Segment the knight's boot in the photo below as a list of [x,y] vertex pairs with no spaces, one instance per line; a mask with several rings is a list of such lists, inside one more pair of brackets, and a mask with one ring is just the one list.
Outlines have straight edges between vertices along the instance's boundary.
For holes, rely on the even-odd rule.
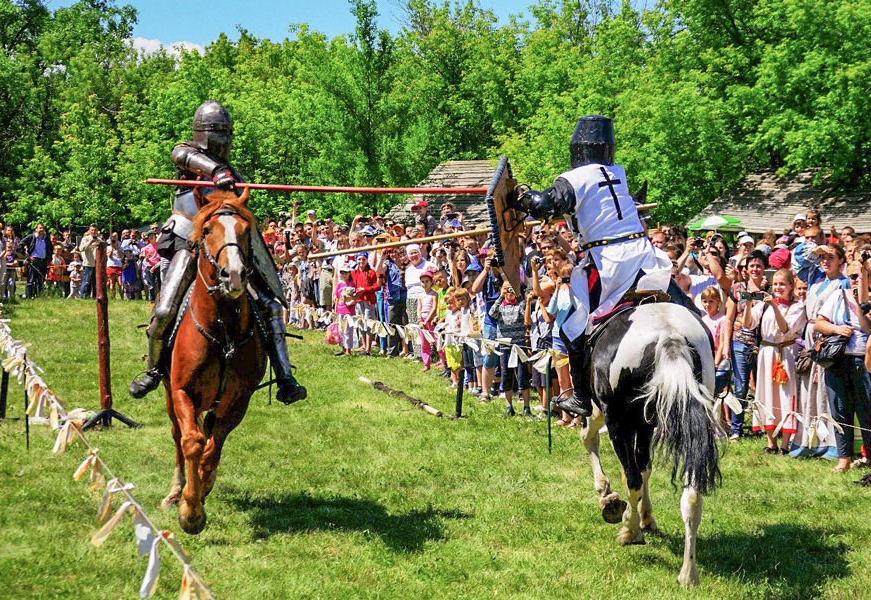
[[290,363],[286,344],[284,319],[282,306],[276,301],[270,299],[268,303],[269,327],[269,354],[271,363],[275,372],[276,383],[278,387],[276,397],[278,401],[288,404],[307,398],[306,388],[298,384],[292,373],[292,368]]
[[163,373],[161,367],[164,348],[164,340],[167,329],[175,320],[187,289],[195,276],[196,270],[193,255],[189,250],[179,250],[174,256],[167,270],[158,301],[153,310],[147,333],[149,341],[149,356],[148,367],[144,374],[129,385],[129,393],[134,398],[141,398],[158,387],[162,379]]
[[129,388],[129,392],[132,397],[138,399],[143,397],[158,387],[162,379],[162,374],[160,368],[160,363],[164,345],[162,340],[152,335],[149,339],[149,356],[148,367],[144,374],[138,379],[133,380],[130,384]]
[[572,394],[565,399],[559,400],[555,403],[557,407],[571,414],[587,418],[592,416],[592,391],[589,384],[590,374],[586,357],[586,343],[588,339],[588,335],[582,335],[576,340],[567,344],[570,372],[573,388]]

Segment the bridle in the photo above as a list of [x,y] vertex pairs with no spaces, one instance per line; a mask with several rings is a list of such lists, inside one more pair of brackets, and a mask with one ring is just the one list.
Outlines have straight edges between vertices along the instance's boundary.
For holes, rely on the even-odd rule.
[[[199,249],[201,253],[213,267],[217,281],[214,285],[210,285],[202,271],[199,261],[197,267],[198,275],[202,281],[206,288],[207,293],[213,296],[216,293],[224,293],[224,288],[222,274],[225,272],[223,267],[219,265],[218,260],[225,249],[232,247],[237,247],[242,256],[245,267],[243,274],[242,282],[244,288],[247,281],[253,270],[250,252],[247,255],[241,245],[235,242],[225,242],[218,250],[215,255],[210,252],[205,242],[209,232],[204,231],[199,242]],[[213,216],[230,216],[242,218],[240,213],[232,208],[226,207],[220,209],[213,214]]]

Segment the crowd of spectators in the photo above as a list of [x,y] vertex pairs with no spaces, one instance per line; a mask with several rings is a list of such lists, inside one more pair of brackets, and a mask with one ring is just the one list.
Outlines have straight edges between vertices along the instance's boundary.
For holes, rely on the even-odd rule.
[[[825,229],[820,212],[810,209],[782,227],[755,237],[747,233],[692,232],[681,226],[664,225],[648,230],[651,242],[672,257],[674,280],[695,301],[716,343],[717,393],[729,397],[723,408],[732,443],[747,435],[764,437],[763,452],[788,456],[820,456],[836,460],[837,473],[869,462],[863,455],[855,461],[854,438],[861,437],[865,448],[871,447],[871,376],[871,352],[866,352],[871,324],[868,320],[868,274],[871,269],[871,237],[858,235],[849,225]],[[389,324],[418,324],[423,330],[440,332],[448,340],[437,350],[425,333],[411,343],[399,336],[366,334],[358,341],[351,326],[344,329],[341,354],[378,354],[420,360],[424,371],[434,366],[456,386],[460,368],[467,390],[485,402],[502,393],[507,417],[515,415],[514,399],[520,397],[525,415],[543,411],[547,379],[524,363],[509,368],[507,355],[484,354],[464,344],[450,344],[452,332],[460,336],[480,333],[484,339],[505,340],[532,351],[546,349],[565,352],[557,332],[571,309],[571,291],[566,279],[582,256],[578,243],[562,222],[528,228],[523,236],[522,290],[514,290],[493,262],[486,235],[475,234],[434,242],[415,242],[416,238],[464,230],[462,216],[448,203],[439,208],[439,219],[429,214],[425,201],[414,204],[415,222],[411,226],[380,217],[356,217],[349,226],[318,219],[314,210],[299,224],[290,215],[282,236],[272,244],[287,289],[289,305],[313,309],[289,312],[292,323],[305,329],[322,326],[318,313],[363,314]],[[834,333],[850,338],[845,357],[826,370],[806,358],[817,336]],[[405,247],[310,260],[307,256],[394,240],[407,240]],[[567,365],[552,372],[553,396],[573,387]],[[579,422],[563,413],[559,423],[571,427]],[[530,406],[531,389],[538,393],[538,402]]]
[[[156,224],[143,232],[137,229],[125,229],[119,232],[111,232],[106,240],[95,224],[91,224],[82,236],[74,237],[71,230],[47,231],[44,225],[38,224],[31,233],[22,238],[18,237],[14,228],[10,224],[3,228],[2,255],[0,261],[0,299],[24,298],[32,299],[44,294],[65,298],[85,299],[95,297],[96,251],[98,244],[105,243],[107,290],[109,297],[130,300],[148,300],[154,303],[160,288],[160,258],[157,253],[156,241],[158,233]],[[19,282],[24,282],[24,289],[20,289]]]
[[[523,289],[514,289],[494,262],[486,234],[474,233],[437,241],[415,241],[423,237],[472,230],[449,202],[440,206],[436,217],[422,199],[413,205],[414,221],[406,223],[379,216],[356,216],[349,225],[319,218],[314,208],[298,215],[298,207],[264,223],[261,232],[278,268],[285,289],[289,323],[300,328],[325,328],[331,314],[360,315],[391,325],[418,324],[420,339],[409,339],[391,329],[362,331],[346,323],[340,332],[340,355],[380,355],[419,361],[423,371],[435,371],[486,403],[499,394],[505,399],[505,416],[515,416],[515,399],[520,399],[523,415],[541,417],[546,405],[548,379],[553,397],[574,387],[567,365],[553,368],[549,379],[522,361],[510,367],[508,351],[497,355],[461,341],[470,336],[520,346],[530,352],[546,349],[565,353],[558,333],[571,308],[570,272],[583,256],[577,241],[563,222],[528,227],[521,236]],[[647,232],[652,243],[672,258],[674,280],[695,301],[715,342],[718,394],[727,398],[722,407],[732,443],[750,434],[764,437],[763,452],[788,456],[820,456],[838,461],[833,469],[838,473],[869,462],[864,450],[871,447],[871,375],[869,277],[871,270],[871,238],[846,225],[826,228],[819,210],[808,210],[780,229],[755,237],[749,234],[692,233],[679,225],[662,225]],[[26,281],[23,297],[38,296],[43,280],[48,292],[71,298],[94,295],[94,249],[101,240],[106,242],[109,297],[154,301],[160,289],[160,259],[156,251],[157,228],[114,232],[104,241],[95,225],[77,240],[68,231],[47,233],[41,225],[21,240],[9,225],[3,231],[0,296],[15,297],[18,281]],[[845,355],[827,370],[807,358],[817,337],[833,333],[848,339]],[[394,241],[405,242],[401,247],[317,257],[322,254]],[[556,414],[561,425],[574,428],[580,421],[568,414]],[[862,455],[855,461],[857,436],[862,438]]]

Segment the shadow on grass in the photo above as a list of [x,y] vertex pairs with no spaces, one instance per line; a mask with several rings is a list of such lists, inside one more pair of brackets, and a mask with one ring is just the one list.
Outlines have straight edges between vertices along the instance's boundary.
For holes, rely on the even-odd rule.
[[243,493],[237,493],[227,498],[228,502],[248,514],[254,529],[255,538],[262,539],[278,533],[287,533],[317,531],[352,531],[363,532],[376,536],[394,551],[413,553],[422,551],[426,542],[443,539],[444,531],[441,519],[470,519],[469,514],[454,510],[442,511],[429,506],[424,510],[414,510],[401,514],[389,514],[384,506],[371,500],[351,497],[319,497],[304,493],[300,494],[251,498]]
[[[697,559],[702,580],[706,574],[733,580],[736,585],[754,588],[759,587],[766,600],[785,600],[820,597],[830,580],[846,578],[850,573],[847,557],[850,549],[843,543],[833,540],[844,531],[786,524],[775,524],[761,527],[752,533],[716,533],[706,536],[701,534],[697,543]],[[678,559],[678,568],[684,552],[684,536],[661,532],[648,536],[648,545],[663,543]],[[644,563],[657,562],[668,569],[673,566],[663,559],[646,555]]]

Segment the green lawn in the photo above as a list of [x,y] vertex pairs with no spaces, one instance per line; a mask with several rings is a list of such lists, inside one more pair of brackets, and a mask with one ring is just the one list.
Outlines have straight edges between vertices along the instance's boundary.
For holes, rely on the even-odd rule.
[[[501,403],[467,402],[463,420],[440,419],[357,382],[358,374],[384,382],[451,413],[455,398],[443,379],[419,372],[419,364],[373,357],[335,358],[318,331],[290,344],[300,380],[309,388],[309,399],[291,407],[269,402],[265,389],[257,394],[243,424],[229,437],[215,489],[207,504],[209,525],[198,537],[187,536],[177,527],[174,510],[162,512],[157,506],[167,490],[173,466],[173,448],[161,392],[137,402],[126,397],[127,382],[141,369],[146,337],[136,325],[147,322],[148,304],[116,301],[110,304],[114,408],[145,425],[135,431],[118,426],[87,435],[119,477],[136,485],[134,494],[159,527],[174,531],[218,599],[325,598],[632,598],[678,598],[690,596],[674,582],[682,560],[683,537],[678,500],[663,468],[653,472],[652,496],[661,534],[648,536],[648,545],[622,548],[616,544],[617,527],[604,523],[598,514],[587,460],[575,431],[554,430],[553,452],[548,454],[545,422],[501,418]],[[750,440],[729,448],[722,461],[724,486],[705,501],[698,551],[701,584],[692,598],[864,598],[871,580],[871,529],[867,522],[869,491],[850,484],[859,474],[831,475],[831,464],[762,455],[760,441]],[[129,517],[100,549],[90,545],[100,496],[70,477],[85,455],[80,444],[58,458],[52,454],[53,436],[47,426],[31,426],[31,449],[26,451],[22,389],[12,383],[8,418],[0,427],[0,598],[136,598],[147,560],[137,556]],[[98,408],[94,305],[78,301],[40,300],[16,305],[10,316],[14,337],[31,342],[30,355],[45,371],[43,377],[68,407]],[[157,598],[177,598],[182,569],[164,548]],[[609,446],[603,451],[606,468],[619,488],[618,464]]]

